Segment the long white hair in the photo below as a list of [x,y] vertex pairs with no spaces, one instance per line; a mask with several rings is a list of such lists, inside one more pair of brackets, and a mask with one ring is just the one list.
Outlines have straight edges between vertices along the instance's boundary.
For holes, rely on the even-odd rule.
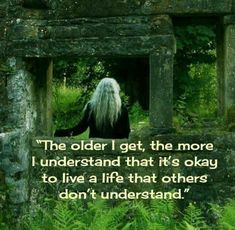
[[122,103],[121,100],[119,93],[120,89],[120,87],[116,80],[112,78],[103,78],[99,83],[97,86],[95,91],[90,101],[91,109],[91,114],[92,112],[95,118],[96,126],[99,130],[105,127],[109,124],[109,125],[113,126],[117,120],[119,115],[120,115]]

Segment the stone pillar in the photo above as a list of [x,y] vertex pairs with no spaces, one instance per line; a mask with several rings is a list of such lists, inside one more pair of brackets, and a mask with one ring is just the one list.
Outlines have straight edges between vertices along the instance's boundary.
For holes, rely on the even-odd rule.
[[7,111],[8,103],[6,99],[7,97],[7,90],[6,86],[7,82],[7,76],[8,72],[6,66],[3,64],[5,64],[5,60],[0,60],[0,133],[4,132],[3,131],[3,127],[6,123],[7,115]]
[[[30,189],[29,178],[31,155],[31,138],[36,135],[47,135],[51,134],[51,96],[52,62],[47,59],[39,59],[35,60],[31,59],[13,58],[9,58],[7,63],[10,68],[8,75],[0,83],[0,88],[3,89],[0,93],[0,97],[5,101],[0,103],[5,108],[0,110],[0,115],[4,114],[5,118],[0,120],[4,127],[1,127],[0,138],[0,181],[4,183],[5,191],[5,196],[7,200],[7,208],[17,216],[20,215],[21,208],[28,202]],[[0,204],[0,208],[4,210]]]
[[231,15],[229,16],[225,16],[224,19],[224,107],[226,119],[227,123],[235,125],[235,60],[235,40],[234,42],[235,34],[235,15]]
[[224,101],[225,103],[225,97],[224,92],[225,94],[224,87],[225,80],[224,77],[224,34],[224,26],[222,20],[219,20],[216,26],[216,44],[217,62],[217,71],[218,89],[218,98],[218,115],[221,117],[223,117],[225,113],[225,106]]
[[53,67],[53,63],[51,59],[45,58],[37,58],[30,61],[32,62],[32,63],[33,73],[36,77],[36,89],[35,89],[37,100],[36,102],[38,114],[37,121],[37,129],[36,131],[37,135],[45,135],[49,136],[52,135],[52,110],[51,106],[52,102],[52,85]]
[[[4,123],[0,135],[0,173],[5,176],[3,180],[6,190],[7,207],[4,211],[13,213],[17,216],[24,205],[29,200],[29,168],[31,144],[30,140],[31,136],[35,131],[35,123],[37,115],[36,111],[34,89],[35,89],[34,82],[34,78],[26,69],[26,63],[20,58],[9,58],[7,61],[7,66],[9,67],[9,71],[7,75],[4,88],[5,116]],[[7,210],[8,208],[12,210]]]
[[172,125],[173,109],[173,68],[174,46],[174,41],[173,36],[169,41],[169,47],[161,47],[155,52],[150,55],[150,125],[152,129],[153,127],[153,132],[157,134],[160,133],[168,133],[173,131]]

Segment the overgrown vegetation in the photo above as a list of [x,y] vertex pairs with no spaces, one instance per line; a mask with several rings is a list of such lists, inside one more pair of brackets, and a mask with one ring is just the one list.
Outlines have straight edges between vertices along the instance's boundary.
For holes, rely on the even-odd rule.
[[216,63],[216,54],[215,49],[216,45],[215,26],[207,26],[201,25],[199,26],[175,26],[175,33],[177,40],[177,51],[175,59],[174,72],[174,100],[175,116],[174,118],[175,126],[179,127],[198,126],[203,126],[210,121],[216,119],[217,111],[217,90]]
[[[129,109],[131,120],[131,124],[133,129],[146,125],[148,114],[148,77],[149,73],[147,59],[110,59],[90,58],[76,59],[73,58],[69,59],[61,59],[55,60],[55,68],[54,101],[53,105],[54,111],[54,119],[57,128],[62,128],[71,127],[79,121],[84,107],[89,100],[99,80],[105,77],[115,77],[120,84],[122,91],[122,98]],[[210,126],[210,121],[215,121],[214,126],[220,122],[216,120],[217,112],[217,83],[215,63],[216,59],[214,26],[178,26],[174,26],[177,43],[177,51],[175,59],[174,72],[174,126],[180,130],[185,127],[206,126]]]
[[[59,201],[47,199],[31,206],[29,213],[23,216],[17,227],[18,230],[68,230],[72,229],[97,230],[115,229],[132,230],[136,229],[152,230],[170,230],[187,230],[212,229],[225,230],[234,229],[235,204],[233,200],[223,208],[218,205],[211,205],[210,211],[216,216],[216,223],[211,223],[207,220],[203,211],[190,202],[182,213],[174,202],[161,200],[144,203],[140,201],[127,201],[112,205],[103,200],[98,200],[86,203],[79,201]],[[86,58],[84,59],[65,59],[55,60],[55,75],[53,105],[56,128],[65,128],[73,126],[80,120],[83,109],[100,79],[104,77],[115,77],[121,85],[123,102],[128,106],[132,129],[138,129],[148,124],[148,113],[146,105],[149,99],[142,100],[146,88],[141,89],[141,84],[149,77],[144,60],[131,61],[126,59],[109,59]],[[200,124],[204,125],[205,119],[209,121],[214,118],[217,111],[217,84],[215,64],[215,35],[213,27],[200,26],[176,27],[177,47],[174,76],[174,124],[178,128]],[[87,132],[84,136],[80,136],[81,140],[87,138]],[[138,82],[142,76],[144,80]],[[140,68],[145,69],[140,73]],[[139,67],[136,63],[140,63]]]
[[[76,201],[72,200],[64,201],[58,201],[49,199],[38,205],[33,205],[30,210],[30,212],[22,217],[16,227],[17,230],[98,230],[108,230],[113,229],[132,230],[136,229],[141,230],[197,230],[210,230],[214,229],[223,230],[230,230],[234,229],[235,204],[234,200],[223,207],[217,206],[211,206],[211,211],[220,216],[215,227],[206,221],[206,220],[201,209],[190,203],[183,213],[178,209],[176,203],[171,200],[152,200],[146,203],[139,201],[126,201],[112,205],[107,201],[99,199],[85,203],[80,200]],[[5,229],[14,229],[5,227]]]

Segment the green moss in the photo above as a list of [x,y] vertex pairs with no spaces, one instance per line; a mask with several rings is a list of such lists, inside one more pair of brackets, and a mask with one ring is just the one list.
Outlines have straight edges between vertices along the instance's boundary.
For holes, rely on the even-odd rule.
[[227,109],[226,115],[226,119],[228,123],[228,124],[233,123],[235,123],[235,105],[231,106],[231,107]]

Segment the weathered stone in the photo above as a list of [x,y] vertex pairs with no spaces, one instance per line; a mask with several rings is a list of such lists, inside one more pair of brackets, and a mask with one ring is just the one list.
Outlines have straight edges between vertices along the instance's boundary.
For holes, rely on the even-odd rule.
[[[49,0],[46,5],[51,9],[54,10],[54,14],[58,17],[63,18],[67,17],[73,18],[78,16],[81,17],[119,16],[129,15],[158,14],[166,13],[171,14],[212,14],[227,13],[231,13],[232,9],[232,0],[217,1],[209,0],[180,0],[182,1],[174,0],[169,1],[161,0],[126,0],[128,1],[113,0],[115,1],[103,0],[94,1],[90,0],[69,0],[63,1]],[[31,7],[36,6],[36,2],[34,5],[32,0],[29,1],[32,2]]]
[[154,52],[150,56],[150,124],[155,130],[156,128],[156,133],[167,132],[171,132],[172,128],[173,104],[173,71],[172,67],[173,65],[174,47],[174,43],[167,47],[162,47]]
[[221,19],[217,22],[216,33],[216,48],[217,58],[216,62],[217,66],[217,70],[218,90],[218,97],[217,95],[218,101],[218,115],[222,117],[224,116],[225,112],[225,89],[224,69],[224,60],[225,56],[224,49],[224,25]]
[[33,9],[46,9],[48,6],[48,1],[46,0],[22,0],[22,6],[26,8]]
[[6,176],[6,182],[11,189],[10,190],[10,199],[13,204],[21,204],[27,202],[29,198],[28,196],[29,194],[28,184],[28,180],[24,179],[23,179],[16,181],[11,179],[13,178],[7,178]]
[[52,135],[52,105],[51,107],[52,101],[52,85],[53,67],[53,63],[51,59],[46,58],[42,59],[35,59],[31,62],[32,68],[35,71],[31,71],[34,76],[36,76],[35,84],[37,88],[35,91],[35,96],[37,99],[33,102],[36,104],[38,117],[37,115],[36,125],[37,123],[36,132],[40,135]]
[[235,0],[232,0],[232,11],[234,14],[235,10]]
[[29,155],[29,151],[28,147],[29,145],[29,141],[27,141],[27,137],[22,129],[18,129],[18,130],[11,132],[1,134],[0,137],[2,144],[1,148],[1,152],[0,171],[2,171],[5,176],[4,180],[6,185],[9,189],[8,194],[10,198],[9,202],[12,204],[16,204],[26,202],[28,198],[28,185]]
[[170,43],[174,42],[173,36],[164,35],[166,36],[148,36],[116,37],[105,37],[101,39],[96,37],[97,38],[85,38],[70,40],[67,39],[63,40],[34,40],[29,43],[28,41],[12,41],[8,48],[9,53],[14,53],[15,56],[38,57],[78,56],[82,57],[83,56],[136,56],[142,55],[148,56],[150,53],[155,51],[160,46],[166,46]]
[[2,2],[0,2],[0,18],[2,18],[6,16],[7,8],[6,2],[4,1]]
[[235,24],[235,15],[228,15],[224,17],[223,20],[224,25]]
[[[169,1],[161,0],[129,0],[125,1],[115,0],[114,1],[104,0],[95,1],[89,0],[67,0],[63,1],[51,0],[26,0],[22,1],[18,0],[9,0],[9,4],[10,6],[7,11],[10,15],[16,18],[58,18],[63,19],[61,18],[105,17],[116,16],[139,15],[167,14],[176,15],[186,15],[190,14],[209,15],[213,15],[226,14],[234,12],[234,6],[232,8],[233,0],[214,1],[214,0],[173,0]],[[1,11],[6,13],[6,10]]]
[[[225,112],[228,116],[230,112],[235,105],[235,64],[233,60],[234,60],[235,54],[235,45],[234,41],[235,31],[235,24],[230,24],[226,26],[225,31],[225,36],[224,51],[225,55],[224,62],[224,88]],[[235,121],[235,120],[230,120],[227,122],[231,123]]]
[[33,95],[32,94],[32,77],[25,69],[24,62],[14,58],[9,59],[9,65],[14,69],[14,73],[8,77],[7,86],[8,98],[10,106],[9,105],[9,110],[8,123],[13,125],[11,127],[24,127],[31,131],[32,131],[33,127],[33,121],[36,117],[34,105],[31,103]]
[[3,127],[6,123],[7,118],[8,114],[8,102],[6,98],[7,96],[6,84],[7,82],[7,76],[4,76],[0,75],[0,92],[1,90],[0,99],[0,128],[1,126],[0,131],[0,133],[3,132]]
[[[235,66],[234,62],[235,52],[234,42],[235,32],[235,22],[233,13],[235,13],[235,0],[229,0],[218,1],[212,0],[124,0],[99,0],[95,1],[91,0],[9,0],[0,2],[0,56],[6,58],[14,56],[18,58],[9,58],[8,63],[13,71],[8,75],[2,70],[0,82],[0,123],[1,127],[0,142],[0,180],[10,188],[8,195],[11,205],[22,204],[28,200],[29,183],[29,165],[31,153],[30,137],[36,135],[52,135],[51,91],[52,77],[52,61],[47,58],[78,56],[147,56],[150,60],[150,119],[151,129],[148,129],[148,137],[144,136],[145,143],[152,138],[174,143],[181,142],[196,143],[214,141],[216,147],[210,157],[214,159],[218,157],[220,164],[218,170],[213,174],[211,170],[197,168],[193,169],[180,168],[153,168],[157,175],[170,174],[174,172],[196,175],[200,173],[211,174],[207,185],[192,185],[192,192],[188,198],[196,200],[207,199],[208,195],[213,197],[234,195],[234,152],[235,146],[234,135],[209,136],[202,134],[195,136],[170,135],[154,136],[156,132],[169,132],[172,127],[172,79],[174,48],[175,43],[170,16],[201,16],[205,17],[212,16],[218,22],[220,17],[228,14],[218,28],[218,45],[217,49],[220,56],[218,63],[219,68],[218,72],[220,88],[220,104],[222,113],[226,112],[233,122],[234,113],[231,109],[235,103],[235,87],[234,80]],[[208,152],[188,152],[183,154],[178,151],[174,150],[168,153],[162,152],[158,154],[166,156],[172,155],[181,159],[197,156],[206,157]],[[155,152],[148,147],[145,153],[139,152],[134,155],[139,159],[151,156],[155,156]],[[99,157],[97,153],[88,151],[80,155],[68,151],[68,155],[83,158],[88,155]],[[101,157],[115,157],[117,153],[123,158],[127,156],[125,154],[108,150]],[[34,145],[33,152],[37,156],[45,156],[45,152]],[[152,168],[137,169],[143,175]],[[118,169],[124,173],[129,173],[131,169],[122,168]],[[102,171],[91,169],[91,173],[98,174]],[[88,172],[78,169],[78,171],[72,170],[73,173]],[[164,188],[171,188],[171,185],[160,185]],[[132,188],[138,190],[138,184]],[[88,184],[84,184],[83,189],[87,188]],[[55,156],[54,151],[49,154]],[[150,185],[141,189],[147,189]],[[110,189],[105,185],[105,189]],[[136,135],[137,139],[141,138]]]
[[[72,20],[63,20],[55,21],[51,20],[47,21],[43,20],[27,20],[17,19],[11,23],[11,28],[6,35],[10,41],[8,44],[8,52],[14,56],[21,56],[34,57],[32,56],[49,57],[70,55],[85,56],[92,56],[97,55],[101,56],[124,55],[128,56],[147,55],[154,50],[156,46],[167,46],[166,43],[171,42],[172,38],[167,36],[173,34],[172,24],[170,18],[167,16],[161,15],[163,16],[151,17],[123,17],[111,18],[91,19],[87,18]],[[27,41],[25,38],[25,34],[27,34]]]
[[[42,59],[40,62],[36,63],[40,65],[40,71],[37,72],[40,76],[35,77],[28,69],[28,63],[19,58],[9,58],[7,64],[11,67],[9,72],[6,72],[5,79],[1,75],[2,82],[1,80],[0,88],[4,90],[0,94],[4,97],[3,106],[5,110],[0,110],[0,114],[4,116],[4,120],[1,116],[1,122],[3,125],[0,135],[0,176],[6,187],[5,191],[8,203],[8,207],[11,207],[13,212],[17,215],[22,205],[28,201],[29,185],[29,166],[31,150],[30,140],[31,136],[37,133],[43,135],[51,135],[51,106],[51,87],[52,65],[49,59]],[[2,69],[2,75],[5,73]]]
[[40,38],[49,39],[47,38],[56,39],[74,39],[84,37],[123,36],[136,36],[153,35],[160,34],[158,35],[172,34],[172,25],[171,21],[168,16],[161,15],[163,16],[141,17],[126,17],[104,18],[97,18],[95,19],[87,18],[68,20],[47,20],[17,19],[12,22],[11,30],[8,33],[8,37],[12,40],[16,40],[23,39],[27,33],[27,39],[36,39]]

